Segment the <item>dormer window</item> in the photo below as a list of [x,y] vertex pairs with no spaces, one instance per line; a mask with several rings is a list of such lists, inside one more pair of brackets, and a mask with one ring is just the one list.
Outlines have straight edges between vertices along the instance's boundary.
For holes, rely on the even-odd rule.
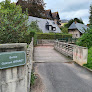
[[50,22],[47,22],[46,25],[46,29],[50,31],[56,31],[56,27],[53,27],[53,26],[48,23]]
[[53,27],[52,30],[55,31],[56,31],[56,27]]

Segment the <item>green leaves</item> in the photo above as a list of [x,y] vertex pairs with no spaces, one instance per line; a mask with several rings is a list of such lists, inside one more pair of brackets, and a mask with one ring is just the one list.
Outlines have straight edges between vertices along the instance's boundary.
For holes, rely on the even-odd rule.
[[91,28],[87,30],[86,31],[79,39],[78,38],[77,45],[78,45],[90,48],[91,46],[92,48],[92,28]]
[[92,24],[92,3],[90,6],[90,15],[89,19],[91,26]]
[[61,29],[61,32],[65,33],[63,34],[68,34],[68,28],[64,27],[59,28]]
[[91,69],[92,69],[92,46],[88,51],[88,59],[87,64],[83,65],[85,66]]
[[15,42],[13,43],[19,42],[23,42],[24,37],[25,38],[27,31],[29,29],[29,25],[28,27],[27,24],[28,17],[26,13],[22,13],[22,10],[20,6],[16,6],[14,3],[10,3],[10,1],[6,0],[5,2],[1,2],[0,17],[0,43],[10,43]]

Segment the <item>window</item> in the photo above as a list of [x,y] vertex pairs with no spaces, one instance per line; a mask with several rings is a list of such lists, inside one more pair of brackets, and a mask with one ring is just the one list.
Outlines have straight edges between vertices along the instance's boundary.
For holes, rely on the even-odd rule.
[[55,31],[56,31],[56,27],[53,27],[52,30]]
[[49,26],[49,30],[52,30],[52,26],[50,24]]
[[78,35],[79,34],[76,34],[76,38]]

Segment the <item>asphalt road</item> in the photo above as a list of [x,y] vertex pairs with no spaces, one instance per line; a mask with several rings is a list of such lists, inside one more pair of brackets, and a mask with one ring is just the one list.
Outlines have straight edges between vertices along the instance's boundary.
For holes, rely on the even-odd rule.
[[[35,47],[34,54],[34,61],[36,62],[35,64],[36,68],[36,72],[40,77],[42,81],[43,85],[43,87],[41,87],[41,89],[37,89],[41,91],[34,91],[37,92],[92,92],[92,72],[90,72],[84,68],[83,68],[80,66],[76,64],[72,63],[66,63],[71,61],[72,60],[68,58],[63,55],[62,55],[54,50],[53,47],[49,46],[37,46],[39,47]],[[41,90],[42,88],[44,90]],[[40,86],[40,83],[39,84]]]
[[68,62],[72,60],[68,58],[61,54],[55,50],[54,51],[54,47],[52,46],[37,46],[36,48],[35,46],[34,53],[34,61],[37,62]]
[[37,63],[37,72],[40,76],[44,85],[44,87],[45,87],[43,91],[40,92],[92,92],[92,72],[90,72],[83,68],[77,65],[72,63],[73,64],[63,63]]

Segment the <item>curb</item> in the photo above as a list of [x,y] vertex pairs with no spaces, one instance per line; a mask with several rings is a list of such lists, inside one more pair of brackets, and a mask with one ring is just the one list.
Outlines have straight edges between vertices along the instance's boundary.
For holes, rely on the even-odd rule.
[[84,68],[89,71],[92,72],[92,69],[88,68],[84,66],[82,66],[77,63],[74,61],[73,60],[74,64],[75,64],[79,65],[79,66]]
[[83,67],[92,72],[92,69],[88,68],[84,66],[81,67]]

